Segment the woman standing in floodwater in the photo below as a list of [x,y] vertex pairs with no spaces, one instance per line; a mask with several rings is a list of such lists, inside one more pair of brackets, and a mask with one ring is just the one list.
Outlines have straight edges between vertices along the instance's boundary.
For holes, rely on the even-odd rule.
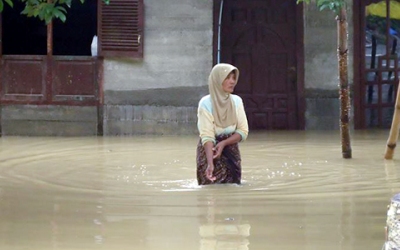
[[197,153],[196,157],[197,163],[197,178],[199,186],[214,183],[233,183],[240,184],[241,180],[241,158],[238,143],[245,140],[248,134],[248,125],[243,103],[242,99],[239,96],[232,94],[237,83],[239,75],[239,70],[235,67],[229,64],[220,63],[214,66],[209,76],[208,82],[209,88],[209,95],[204,96],[199,102],[198,111],[198,122],[197,124],[200,136],[200,140],[197,147]]

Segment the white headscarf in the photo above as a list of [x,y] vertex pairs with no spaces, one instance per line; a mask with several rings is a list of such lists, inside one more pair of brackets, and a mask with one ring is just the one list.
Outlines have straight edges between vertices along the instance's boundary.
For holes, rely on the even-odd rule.
[[210,73],[208,82],[209,88],[209,92],[211,97],[213,108],[213,113],[215,124],[220,127],[224,128],[237,123],[237,117],[235,108],[233,103],[231,99],[231,95],[223,90],[222,85],[223,82],[232,71],[234,71],[236,78],[236,84],[238,80],[239,76],[239,70],[231,64],[221,63],[214,66]]

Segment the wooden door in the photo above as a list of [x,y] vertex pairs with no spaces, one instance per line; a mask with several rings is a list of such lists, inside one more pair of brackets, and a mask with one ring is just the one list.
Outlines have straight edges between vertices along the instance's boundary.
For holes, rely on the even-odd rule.
[[240,71],[239,82],[234,92],[243,98],[250,128],[266,130],[279,129],[285,130],[292,129],[302,129],[304,125],[299,117],[298,84],[298,53],[296,43],[298,34],[297,15],[298,15],[296,1],[292,0],[225,0],[223,4],[221,32],[221,47],[220,62],[230,63],[238,67]]

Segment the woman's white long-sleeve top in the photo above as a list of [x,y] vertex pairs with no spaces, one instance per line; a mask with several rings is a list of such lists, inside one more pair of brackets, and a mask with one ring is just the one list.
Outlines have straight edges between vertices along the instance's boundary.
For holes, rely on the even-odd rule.
[[217,135],[225,134],[238,133],[241,137],[242,142],[247,138],[248,134],[248,124],[246,116],[242,99],[238,95],[231,94],[231,99],[234,104],[236,110],[237,118],[237,123],[227,127],[223,128],[216,126],[214,121],[212,104],[210,95],[204,96],[199,102],[197,115],[198,119],[197,125],[199,132],[200,137],[203,145],[208,141],[212,141],[215,145]]

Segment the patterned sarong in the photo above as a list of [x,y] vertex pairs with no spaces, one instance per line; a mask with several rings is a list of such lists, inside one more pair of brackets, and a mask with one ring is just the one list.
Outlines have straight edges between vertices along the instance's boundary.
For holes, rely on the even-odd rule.
[[[197,152],[196,156],[197,164],[197,179],[199,185],[206,185],[216,183],[233,183],[240,184],[241,180],[241,158],[238,143],[226,146],[223,151],[220,158],[214,160],[214,170],[213,175],[217,178],[213,182],[207,179],[205,171],[208,165],[204,148],[200,140],[197,146]],[[217,143],[229,137],[231,135],[221,135],[216,138]]]

